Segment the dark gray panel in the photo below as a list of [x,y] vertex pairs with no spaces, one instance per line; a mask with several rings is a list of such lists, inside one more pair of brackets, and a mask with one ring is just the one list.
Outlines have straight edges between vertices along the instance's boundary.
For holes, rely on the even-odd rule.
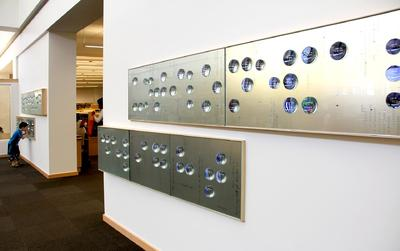
[[130,131],[131,153],[131,180],[143,185],[165,193],[170,194],[170,178],[171,172],[170,149],[170,139],[169,135],[136,131]]
[[130,147],[129,138],[129,131],[127,130],[109,128],[99,127],[98,132],[99,144],[98,142],[99,170],[105,171],[129,180],[129,164],[130,160],[129,151]]
[[[129,70],[129,119],[143,121],[152,121],[191,124],[225,125],[225,91],[224,50],[221,49],[158,63]],[[159,103],[159,109],[154,108],[157,103]],[[177,91],[170,91],[175,87]],[[213,85],[218,87],[213,90]],[[210,104],[209,110],[206,104]],[[182,75],[178,74],[182,71]],[[181,80],[178,76],[182,76]]]

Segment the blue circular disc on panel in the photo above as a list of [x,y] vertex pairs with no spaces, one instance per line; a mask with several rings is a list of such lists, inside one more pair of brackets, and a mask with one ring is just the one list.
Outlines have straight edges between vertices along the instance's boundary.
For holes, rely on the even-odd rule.
[[242,82],[241,85],[242,89],[244,92],[248,92],[252,91],[254,84],[253,80],[249,78],[245,78]]
[[317,104],[317,100],[313,97],[306,97],[302,102],[302,107],[303,111],[307,114],[311,114],[315,112],[317,108],[318,102]]
[[283,81],[285,88],[290,90],[295,88],[297,84],[298,80],[297,76],[294,74],[290,73],[285,76]]
[[290,113],[294,113],[297,109],[298,103],[296,99],[292,97],[289,97],[285,99],[284,104],[284,108],[285,112]]
[[284,53],[283,60],[284,64],[288,66],[290,66],[294,64],[296,60],[297,56],[296,52],[292,50],[288,50]]
[[275,77],[271,77],[269,81],[269,84],[270,88],[275,89],[277,89],[279,85],[280,81],[279,78]]
[[306,64],[311,64],[316,58],[318,54],[316,49],[313,47],[309,47],[311,46],[307,47],[302,51],[302,61]]
[[347,51],[347,47],[345,43],[338,41],[333,44],[330,49],[330,55],[332,59],[336,60],[340,60],[345,56]]
[[389,40],[386,45],[386,50],[389,54],[394,55],[399,53],[400,51],[400,39],[395,38],[390,40]]
[[390,107],[394,109],[396,109],[400,108],[400,93],[396,92],[391,92],[393,93],[388,94],[386,98],[386,104]]
[[385,73],[386,77],[389,81],[395,82],[400,80],[400,66],[394,65],[392,65],[387,69]]

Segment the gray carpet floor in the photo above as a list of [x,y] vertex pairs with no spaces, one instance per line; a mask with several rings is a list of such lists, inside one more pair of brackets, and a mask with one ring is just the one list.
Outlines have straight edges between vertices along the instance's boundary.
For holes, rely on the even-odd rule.
[[10,168],[7,159],[1,157],[0,162],[0,250],[143,250],[102,221],[102,215],[104,211],[103,192],[103,174],[97,170],[97,164],[95,160],[91,161],[91,167],[82,174],[76,177],[63,178],[48,180],[27,164],[17,168]]

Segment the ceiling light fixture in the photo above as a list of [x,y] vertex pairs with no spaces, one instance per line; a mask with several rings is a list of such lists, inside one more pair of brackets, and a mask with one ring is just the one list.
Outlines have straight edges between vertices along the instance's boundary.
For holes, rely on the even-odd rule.
[[94,48],[101,49],[104,47],[101,45],[84,45],[84,47],[89,48]]

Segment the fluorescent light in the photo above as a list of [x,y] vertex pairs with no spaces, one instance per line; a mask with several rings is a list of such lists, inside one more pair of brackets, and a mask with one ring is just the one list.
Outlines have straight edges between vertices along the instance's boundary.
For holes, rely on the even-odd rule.
[[82,86],[77,86],[77,88],[96,88],[100,86],[95,85],[84,85]]
[[89,48],[101,48],[102,50],[103,46],[101,45],[84,45],[84,47]]

